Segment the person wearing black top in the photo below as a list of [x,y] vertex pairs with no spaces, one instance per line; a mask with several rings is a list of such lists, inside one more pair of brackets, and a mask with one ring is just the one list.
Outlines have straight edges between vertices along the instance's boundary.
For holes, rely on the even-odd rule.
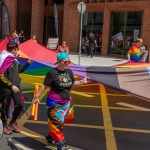
[[48,117],[49,133],[49,134],[46,138],[49,144],[57,145],[57,150],[67,150],[71,149],[66,145],[66,143],[64,135],[63,130],[65,119],[66,116],[70,108],[72,98],[71,100],[70,95],[70,91],[73,85],[80,85],[86,83],[87,83],[87,78],[82,79],[84,80],[75,81],[73,71],[67,67],[70,63],[70,61],[68,55],[66,52],[62,52],[57,55],[57,62],[58,66],[49,72],[47,74],[44,81],[42,86],[39,88],[38,92],[33,99],[33,103],[38,103],[40,95],[42,94],[46,87],[51,87],[50,92],[49,90],[48,96],[46,101],[46,105]]
[[22,29],[21,32],[19,34],[19,39],[20,43],[23,43],[25,40],[24,31]]
[[[5,116],[2,111],[2,118],[4,129],[4,134],[11,134],[13,130],[15,132],[20,132],[21,130],[18,126],[16,121],[20,114],[23,108],[23,104],[21,98],[21,94],[20,85],[21,79],[19,75],[19,73],[20,73],[26,70],[32,61],[33,60],[28,60],[28,63],[24,64],[26,65],[21,66],[17,60],[15,58],[10,67],[9,67],[1,74],[0,75],[0,94],[1,100],[0,98],[2,105],[2,109],[5,111],[7,118]],[[15,57],[16,57],[18,50],[18,45],[17,43],[13,41],[9,41],[7,44],[7,49],[6,51]],[[15,105],[11,121],[10,121],[9,125],[7,125],[8,111],[10,106],[11,98],[14,102],[14,106]]]
[[89,36],[88,40],[89,42],[88,51],[87,55],[89,56],[90,55],[92,59],[93,57],[93,52],[95,47],[99,47],[97,45],[96,39],[93,33],[90,33]]

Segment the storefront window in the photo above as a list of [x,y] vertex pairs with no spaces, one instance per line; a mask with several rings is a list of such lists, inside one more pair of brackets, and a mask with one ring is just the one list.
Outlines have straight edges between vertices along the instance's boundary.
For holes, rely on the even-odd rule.
[[[85,41],[86,41],[86,40],[89,36],[89,35],[91,32],[94,33],[96,40],[97,40],[98,48],[95,48],[95,51],[99,52],[101,51],[102,37],[103,20],[103,13],[101,12],[85,12],[83,18],[83,22],[82,37],[83,37],[82,41]],[[86,51],[86,46],[84,46],[84,42],[83,43],[82,51]]]
[[110,36],[110,54],[117,54],[126,55],[126,54],[129,49],[131,45],[133,45],[136,38],[141,36],[141,30],[142,20],[142,16],[143,12],[141,11],[123,11],[121,12],[112,12],[111,15],[111,22],[110,31],[111,29]]

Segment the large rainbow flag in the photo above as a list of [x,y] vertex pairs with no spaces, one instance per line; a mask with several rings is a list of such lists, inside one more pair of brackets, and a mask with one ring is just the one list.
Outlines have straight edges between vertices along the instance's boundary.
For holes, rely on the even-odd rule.
[[[116,89],[143,97],[150,100],[150,63],[129,63],[121,64],[117,66],[108,67],[84,66],[79,66],[72,63],[69,66],[73,71],[77,78],[78,77],[88,77],[93,81],[101,83],[105,85]],[[32,40],[29,40],[19,45],[19,50],[20,48],[19,55],[20,55],[19,60],[22,64],[26,63],[29,58],[33,59],[34,61],[29,67],[22,75],[21,73],[22,83],[22,89],[29,90],[33,90],[36,84],[41,85],[47,72],[53,68],[57,66],[55,64],[56,60],[57,52],[53,50],[51,50],[37,43]]]

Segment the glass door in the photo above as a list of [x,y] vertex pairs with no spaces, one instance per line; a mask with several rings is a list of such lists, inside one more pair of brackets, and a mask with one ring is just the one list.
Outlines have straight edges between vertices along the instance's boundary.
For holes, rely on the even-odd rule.
[[110,41],[109,43],[110,49],[109,53],[112,54],[114,54],[125,55],[129,49],[134,43],[134,42],[137,37],[141,37],[141,33],[142,19],[143,12],[141,11],[120,11],[116,12],[112,12],[111,15],[110,36]]
[[[95,34],[94,35],[96,39],[98,46],[97,50],[96,48],[95,51],[96,52],[101,52],[102,38],[103,22],[103,12],[85,12],[83,18],[83,22],[82,37],[82,41],[87,41],[84,39],[88,39],[89,35],[91,32]],[[84,49],[83,51],[84,47],[86,52],[87,48],[86,50],[86,46],[83,45],[82,50],[84,53]]]

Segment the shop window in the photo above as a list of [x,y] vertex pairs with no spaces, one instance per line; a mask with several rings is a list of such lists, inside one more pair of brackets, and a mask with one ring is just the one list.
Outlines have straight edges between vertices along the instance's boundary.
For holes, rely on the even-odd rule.
[[131,46],[132,46],[136,38],[141,36],[141,32],[142,18],[143,12],[141,11],[122,11],[118,12],[112,12],[111,15],[110,35],[110,49],[109,53],[111,54],[115,54],[126,55],[130,47]]

